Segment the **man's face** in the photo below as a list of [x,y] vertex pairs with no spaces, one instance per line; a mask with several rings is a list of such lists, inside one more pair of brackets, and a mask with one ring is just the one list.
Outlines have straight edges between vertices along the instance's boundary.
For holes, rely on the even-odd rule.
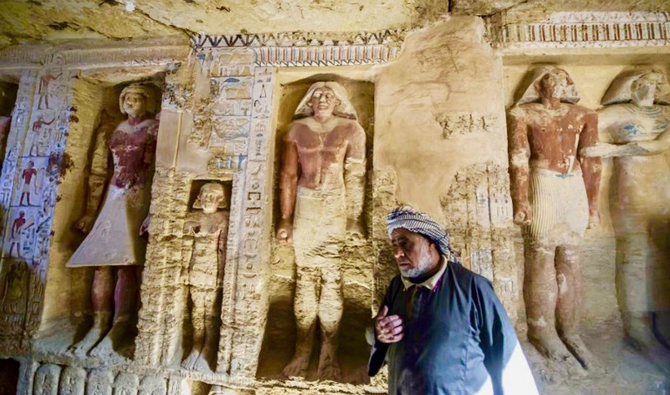
[[339,102],[333,90],[327,87],[321,87],[323,88],[318,88],[314,91],[310,100],[310,105],[313,111],[314,115],[318,115],[324,117],[329,117],[332,115],[335,108]]
[[125,112],[132,117],[137,117],[143,115],[146,111],[146,104],[144,96],[140,94],[131,92],[125,95],[123,104]]
[[422,235],[403,228],[398,228],[393,231],[391,235],[391,240],[394,247],[394,256],[403,277],[410,278],[421,277],[431,271],[435,265],[432,259],[431,250],[436,248],[434,244]]

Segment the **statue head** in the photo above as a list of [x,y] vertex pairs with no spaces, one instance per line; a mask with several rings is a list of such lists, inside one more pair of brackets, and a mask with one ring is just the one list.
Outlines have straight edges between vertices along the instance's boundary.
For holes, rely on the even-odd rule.
[[121,112],[135,118],[140,117],[147,113],[151,107],[152,96],[152,92],[149,86],[137,83],[133,83],[125,87],[122,91],[119,98],[119,103]]
[[339,83],[332,81],[323,81],[312,84],[298,106],[294,114],[293,119],[297,119],[319,115],[323,117],[335,116],[350,119],[357,120],[357,113],[349,99],[346,91]]
[[197,198],[193,205],[193,209],[202,209],[204,213],[209,214],[216,212],[218,208],[223,208],[227,207],[227,204],[224,187],[220,184],[215,182],[211,182],[205,184],[201,187]]
[[659,71],[650,69],[642,70],[629,70],[622,73],[614,80],[600,102],[604,105],[632,102],[640,106],[650,106],[654,104],[670,104],[670,86],[667,79],[663,73]]
[[533,69],[526,81],[525,88],[515,104],[522,104],[541,101],[543,97],[558,99],[562,102],[573,104],[578,102],[580,98],[579,94],[573,81],[565,70],[552,66],[543,66]]

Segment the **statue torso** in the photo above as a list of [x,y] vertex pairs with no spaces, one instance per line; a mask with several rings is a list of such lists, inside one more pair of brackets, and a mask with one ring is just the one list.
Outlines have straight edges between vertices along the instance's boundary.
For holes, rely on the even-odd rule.
[[539,103],[532,103],[519,106],[511,110],[511,115],[523,120],[525,124],[530,151],[530,167],[536,167],[564,173],[581,169],[577,154],[580,135],[587,125],[587,118],[591,117],[595,123],[596,113],[584,107],[576,105],[561,103],[557,109],[551,109]]
[[287,140],[296,144],[301,171],[298,185],[312,189],[329,188],[339,188],[344,187],[343,176],[343,166],[347,150],[354,133],[358,131],[358,125],[356,121],[337,117],[330,118],[327,122],[320,123],[310,117],[293,122],[289,129]]
[[158,121],[151,119],[146,119],[139,121],[131,119],[121,122],[110,136],[109,145],[114,163],[114,174],[111,182],[116,186],[122,188],[129,188],[135,185],[143,185],[148,175],[146,174],[152,163],[148,163],[147,159],[152,162],[155,151]]

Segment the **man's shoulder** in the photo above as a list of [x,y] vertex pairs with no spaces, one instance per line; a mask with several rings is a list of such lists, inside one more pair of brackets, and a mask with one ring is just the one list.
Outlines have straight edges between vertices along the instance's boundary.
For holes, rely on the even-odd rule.
[[448,269],[452,272],[459,283],[464,289],[492,289],[491,282],[487,278],[468,269],[458,262],[450,261],[448,264]]

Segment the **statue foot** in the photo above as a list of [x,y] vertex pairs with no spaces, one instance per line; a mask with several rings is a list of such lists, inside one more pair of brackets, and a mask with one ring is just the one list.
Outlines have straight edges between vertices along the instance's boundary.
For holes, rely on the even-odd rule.
[[205,373],[211,372],[212,370],[206,358],[206,353],[202,352],[197,359],[194,366],[193,370],[194,370]]
[[563,362],[572,358],[572,355],[568,351],[563,343],[557,336],[539,335],[531,335],[529,332],[528,339],[542,355],[554,361]]
[[340,379],[340,370],[337,358],[337,348],[330,343],[324,342],[322,345],[319,361],[318,372],[318,377],[323,380],[331,380],[336,381]]
[[82,340],[71,346],[68,350],[68,352],[75,356],[80,357],[85,357],[90,350],[96,345],[109,329],[107,325],[96,320],[91,328]]
[[285,377],[305,377],[306,373],[309,363],[309,355],[298,355],[296,354],[293,358],[291,362],[283,369],[282,374]]
[[201,353],[201,349],[197,347],[193,347],[188,357],[183,361],[181,365],[184,369],[193,370],[195,369],[196,365]]
[[116,346],[118,350],[127,345],[129,341],[130,327],[131,322],[127,319],[120,319],[115,322],[110,330],[104,338],[89,352],[89,356],[104,359],[115,355],[114,346]]
[[568,349],[585,369],[592,372],[605,373],[605,371],[598,360],[586,346],[581,338],[578,334],[564,336],[561,338]]

